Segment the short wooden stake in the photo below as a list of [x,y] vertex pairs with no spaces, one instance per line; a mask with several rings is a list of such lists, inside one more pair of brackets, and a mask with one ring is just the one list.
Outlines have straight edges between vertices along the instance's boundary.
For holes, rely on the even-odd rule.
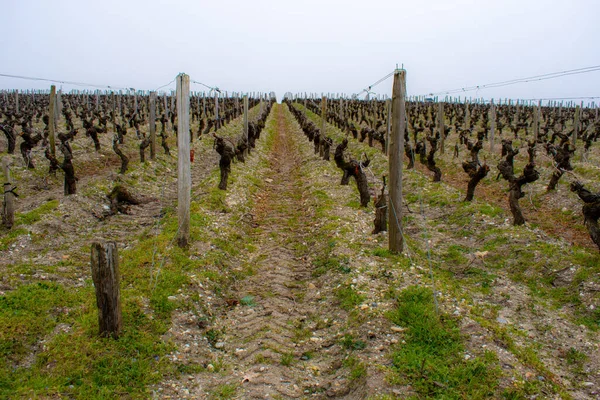
[[4,176],[5,183],[3,184],[4,194],[3,213],[2,218],[4,226],[9,229],[14,225],[14,200],[15,194],[13,193],[14,187],[11,181],[9,162],[8,157],[4,157],[2,161],[2,165]]
[[104,244],[93,242],[91,248],[91,260],[92,278],[94,283],[98,310],[99,332],[100,336],[109,336],[114,338],[118,338],[122,327],[122,320],[120,298],[119,275],[119,267],[117,246],[115,242],[108,242]]

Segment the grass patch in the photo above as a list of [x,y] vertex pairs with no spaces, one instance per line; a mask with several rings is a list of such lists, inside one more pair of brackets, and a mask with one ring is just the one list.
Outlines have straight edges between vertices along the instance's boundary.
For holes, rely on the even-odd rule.
[[57,208],[59,204],[59,200],[52,200],[43,204],[37,208],[31,211],[24,213],[17,213],[15,217],[15,225],[31,225],[41,220],[44,215],[49,213]]
[[341,286],[333,291],[335,296],[339,301],[341,306],[344,310],[349,311],[360,304],[367,298],[363,295],[358,293],[353,287],[349,286]]
[[437,315],[434,308],[432,291],[425,288],[412,286],[405,289],[397,295],[397,308],[387,314],[392,323],[409,328],[405,333],[405,344],[394,349],[392,355],[393,367],[392,382],[396,384],[411,384],[414,390],[426,397],[436,397],[448,399],[479,398],[494,396],[501,370],[496,365],[497,359],[493,353],[487,352],[481,357],[465,360],[463,356],[464,346],[456,320],[444,315]]
[[218,387],[211,392],[210,397],[211,400],[224,400],[233,398],[237,390],[237,384],[223,384]]

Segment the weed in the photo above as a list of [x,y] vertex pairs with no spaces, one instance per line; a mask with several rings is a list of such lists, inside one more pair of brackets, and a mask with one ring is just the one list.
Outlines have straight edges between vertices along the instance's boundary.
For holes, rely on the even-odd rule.
[[280,361],[281,365],[286,366],[290,366],[294,362],[295,358],[293,354],[291,353],[285,353],[281,355],[281,359]]
[[361,350],[365,348],[366,347],[366,343],[360,339],[354,340],[353,336],[350,334],[345,334],[343,338],[340,341],[340,345],[341,343],[342,347],[348,350]]
[[358,293],[355,289],[350,286],[342,286],[334,290],[334,294],[340,302],[340,306],[344,309],[349,311],[360,304],[365,300],[365,296]]
[[210,397],[213,400],[224,400],[233,398],[237,390],[237,384],[223,384],[218,387],[211,392]]
[[493,365],[496,361],[495,355],[489,351],[482,356],[467,361],[462,357],[464,346],[456,321],[448,316],[436,314],[431,290],[420,287],[412,286],[405,289],[397,295],[397,308],[388,314],[388,318],[394,323],[408,328],[405,334],[405,344],[395,349],[392,354],[393,368],[395,372],[392,379],[396,383],[410,383],[419,392],[425,393],[428,397],[461,398],[479,398],[493,395],[500,375],[499,369]]

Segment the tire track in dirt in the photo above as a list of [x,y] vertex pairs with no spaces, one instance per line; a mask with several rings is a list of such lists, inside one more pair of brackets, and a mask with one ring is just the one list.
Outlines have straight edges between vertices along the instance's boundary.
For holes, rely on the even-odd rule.
[[[255,266],[256,273],[227,290],[240,304],[222,310],[224,315],[217,316],[210,331],[224,333],[217,339],[193,355],[183,356],[191,363],[205,363],[206,358],[218,358],[223,370],[213,372],[212,364],[207,370],[158,385],[162,396],[177,398],[222,398],[217,395],[224,387],[235,388],[235,394],[230,394],[228,398],[244,399],[269,398],[289,399],[310,398],[335,398],[364,399],[364,384],[349,378],[350,370],[344,364],[347,353],[340,342],[348,314],[338,306],[329,282],[324,282],[324,277],[313,277],[311,259],[315,252],[314,248],[298,251],[298,243],[309,243],[317,233],[312,226],[313,210],[308,205],[313,200],[306,189],[309,184],[302,175],[302,166],[307,155],[300,150],[299,141],[304,138],[292,132],[291,125],[293,118],[285,106],[275,105],[272,112],[276,122],[272,148],[268,156],[268,174],[264,176],[262,189],[255,196],[252,239],[256,249],[242,255]],[[186,347],[186,338],[198,337],[200,329],[186,327],[187,335],[175,335],[179,344]]]
[[[298,256],[293,247],[295,242],[304,242],[312,234],[305,228],[310,222],[310,216],[298,205],[306,201],[304,187],[300,169],[303,160],[298,148],[297,139],[288,131],[289,112],[280,105],[274,110],[277,126],[272,152],[269,156],[270,176],[265,178],[264,192],[257,198],[255,223],[259,224],[252,242],[258,243],[258,249],[252,256],[256,262],[257,274],[245,281],[240,289],[240,295],[253,296],[254,307],[237,307],[227,314],[224,322],[230,333],[227,346],[233,350],[232,364],[236,365],[240,386],[237,393],[241,398],[285,398],[350,396],[351,389],[337,371],[341,366],[341,350],[337,336],[338,327],[327,322],[346,318],[341,311],[332,305],[332,301],[322,301],[317,282],[311,276],[312,267],[307,256]],[[291,218],[299,218],[299,224],[290,223]]]

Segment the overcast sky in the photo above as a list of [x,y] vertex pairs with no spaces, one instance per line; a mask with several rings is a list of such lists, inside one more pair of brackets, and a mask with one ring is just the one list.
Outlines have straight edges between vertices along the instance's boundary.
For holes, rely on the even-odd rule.
[[[356,93],[391,72],[398,63],[406,68],[408,95],[417,95],[578,68],[600,65],[600,1],[596,0],[425,0],[345,0],[341,1],[313,0],[180,1],[134,0],[0,0],[0,73],[74,81],[150,90],[168,83],[180,72],[188,73],[192,79],[231,91],[276,91],[279,100],[285,92]],[[469,92],[468,96],[522,98],[600,96],[600,71],[543,81]],[[0,77],[0,89],[49,88],[50,83]],[[393,81],[389,79],[372,89],[375,93],[390,94]],[[64,91],[79,87],[62,84]],[[203,86],[193,85],[191,90],[203,91]]]

